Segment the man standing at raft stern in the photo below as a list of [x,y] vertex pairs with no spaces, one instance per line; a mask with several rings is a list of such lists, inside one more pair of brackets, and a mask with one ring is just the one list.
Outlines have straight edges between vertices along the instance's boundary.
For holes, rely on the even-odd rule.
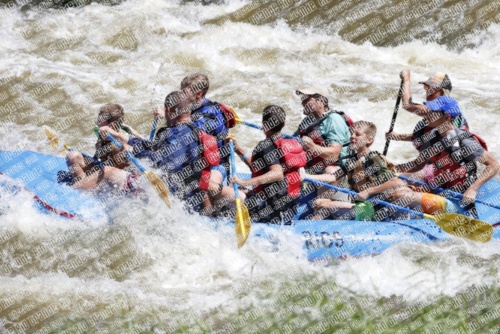
[[[432,175],[428,175],[431,186],[438,186],[462,193],[466,204],[474,202],[478,189],[498,172],[500,168],[497,160],[488,152],[484,150],[480,144],[469,131],[458,129],[454,124],[455,118],[459,116],[459,110],[457,102],[450,98],[441,97],[426,104],[430,111],[425,117],[431,129],[426,136],[428,140],[422,142],[420,154],[415,160],[396,166],[397,170],[403,172],[419,170],[416,166],[429,164]],[[477,162],[482,162],[486,167],[481,174],[477,175]]]
[[252,171],[252,177],[247,180],[242,180],[238,177],[234,176],[234,182],[243,187],[250,186],[254,188],[247,193],[247,204],[253,221],[273,223],[290,223],[297,212],[297,200],[300,195],[300,176],[298,170],[306,165],[306,156],[301,146],[296,139],[283,138],[281,131],[285,124],[286,113],[282,107],[275,105],[269,105],[263,109],[262,124],[266,138],[258,143],[250,156],[235,142],[235,151]]
[[[405,70],[400,73],[403,84],[403,90],[402,101],[404,109],[424,118],[416,124],[412,134],[401,134],[394,132],[386,133],[386,138],[397,141],[412,141],[416,149],[420,152],[421,141],[422,137],[432,129],[428,124],[424,116],[428,114],[430,110],[427,104],[438,99],[444,100],[451,99],[449,95],[452,89],[452,84],[447,74],[443,73],[439,73],[435,74],[424,81],[419,82],[423,87],[426,93],[426,101],[421,104],[413,103],[411,93],[410,70]],[[454,120],[454,125],[460,129],[469,130],[468,122],[457,104],[458,115]],[[421,169],[425,165],[420,165],[414,170]],[[424,181],[428,181],[426,178]]]
[[[422,104],[417,104],[412,101],[411,93],[410,70],[403,70],[400,75],[403,81],[403,91],[402,100],[404,109],[410,112],[423,117],[426,114],[430,112],[430,110],[427,106],[427,102],[431,102],[440,97],[445,96],[449,96],[452,89],[452,84],[450,79],[446,73],[437,73],[427,79],[418,83],[423,85],[423,87],[426,92],[426,101]],[[469,127],[467,122],[459,107],[457,105],[458,115],[454,121],[454,125],[459,128],[468,129]]]

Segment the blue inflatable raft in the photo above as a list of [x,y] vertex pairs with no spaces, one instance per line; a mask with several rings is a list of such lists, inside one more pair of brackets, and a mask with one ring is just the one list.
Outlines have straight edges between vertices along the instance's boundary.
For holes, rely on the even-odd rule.
[[[303,240],[303,247],[309,260],[321,260],[321,259],[354,257],[378,254],[396,244],[404,242],[429,242],[456,238],[446,233],[432,221],[425,219],[413,219],[403,221],[381,222],[322,220],[295,220],[293,225],[289,226],[270,225],[254,223],[252,227],[252,235],[276,240],[278,235],[286,230],[300,236]],[[106,208],[100,200],[85,193],[62,184],[57,183],[57,172],[61,170],[67,170],[64,158],[28,151],[0,151],[0,173],[18,182],[1,181],[0,185],[4,189],[13,191],[19,187],[19,183],[33,193],[34,203],[41,212],[56,214],[71,219],[83,219],[88,215],[91,207],[93,217],[100,215],[105,216]],[[500,196],[500,180],[491,180],[478,192],[478,198],[489,203],[498,204]],[[480,219],[496,226],[500,220],[500,210],[481,204],[477,204]],[[500,228],[495,228],[493,238],[500,238]]]

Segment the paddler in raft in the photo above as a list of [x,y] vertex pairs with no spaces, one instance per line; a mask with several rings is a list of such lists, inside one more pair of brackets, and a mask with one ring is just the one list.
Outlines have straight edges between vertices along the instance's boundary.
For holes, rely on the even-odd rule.
[[[418,172],[404,175],[416,179],[422,178],[422,165],[429,164],[432,168],[426,172],[425,180],[433,187],[437,186],[455,191],[463,194],[465,204],[473,203],[480,187],[498,173],[500,167],[497,160],[487,151],[483,147],[469,131],[460,129],[455,126],[455,118],[460,115],[459,107],[455,100],[450,98],[445,100],[439,99],[427,103],[430,112],[424,116],[431,130],[426,135],[426,140],[422,140],[419,157],[409,162],[396,166],[396,170],[403,172]],[[478,162],[485,165],[485,169],[478,175]],[[465,210],[472,210],[469,214],[476,215],[475,211],[471,205]]]
[[458,205],[448,199],[434,194],[414,192],[400,179],[391,171],[385,157],[379,153],[369,149],[373,142],[377,130],[372,122],[360,121],[354,123],[352,129],[351,146],[356,152],[356,158],[347,162],[342,168],[332,175],[325,174],[321,175],[303,175],[302,178],[307,177],[319,181],[333,184],[341,177],[346,175],[351,189],[358,192],[356,200],[365,202],[357,204],[321,199],[317,200],[316,206],[327,213],[333,214],[333,219],[380,220],[403,218],[394,215],[394,209],[374,207],[367,201],[368,197],[373,197],[433,215],[448,212],[457,213],[462,211]]
[[[211,182],[215,184],[227,184],[227,179],[230,169],[229,156],[230,158],[229,149],[224,140],[228,134],[228,129],[234,127],[236,123],[235,115],[228,107],[221,103],[209,100],[206,96],[210,86],[209,77],[201,72],[184,77],[181,83],[181,90],[185,93],[191,104],[191,118],[195,126],[203,130],[217,139],[221,161],[218,165],[212,167],[213,173],[211,173]],[[215,198],[220,198],[224,196],[213,195],[205,197],[204,208],[204,215],[214,216],[218,215],[217,206],[212,203]]]
[[[213,167],[214,170],[218,170],[221,174],[224,180],[226,179],[230,169],[229,156],[229,148],[226,144],[225,139],[228,134],[228,129],[234,127],[236,124],[235,116],[229,108],[222,103],[211,101],[206,97],[210,84],[208,76],[202,73],[197,73],[183,78],[181,85],[181,90],[185,93],[191,104],[191,119],[195,125],[216,138],[218,143],[221,159],[221,163],[217,166]],[[213,181],[221,183],[223,179]]]
[[[403,82],[403,91],[402,100],[404,109],[424,118],[416,124],[412,134],[386,133],[386,138],[398,141],[412,141],[416,149],[420,152],[422,151],[423,143],[428,137],[427,133],[432,130],[425,116],[429,114],[431,110],[429,106],[437,104],[444,104],[452,101],[456,101],[449,96],[452,89],[452,84],[448,75],[444,73],[439,73],[435,74],[424,81],[419,82],[423,87],[426,93],[426,101],[421,104],[413,103],[411,94],[410,71],[406,70],[401,72],[400,76]],[[433,169],[432,165],[427,161],[422,161],[421,165],[416,165],[410,172],[422,170],[423,171],[421,180],[427,183],[432,182]],[[463,130],[469,130],[469,125],[457,102],[456,108],[458,113],[453,122],[455,126]],[[486,143],[479,136],[474,135],[479,142],[486,148]],[[414,185],[414,189],[425,192],[427,189]]]
[[311,174],[321,174],[328,170],[328,166],[333,166],[340,159],[352,154],[352,152],[349,147],[350,133],[349,129],[352,124],[352,120],[344,113],[338,111],[330,110],[328,103],[328,90],[322,86],[312,85],[296,91],[296,94],[301,97],[301,103],[303,107],[303,113],[306,117],[301,122],[297,130],[293,135],[301,137],[307,156],[307,171]]
[[[130,165],[123,151],[112,144],[107,138],[99,137],[95,145],[96,151],[93,160],[83,156],[80,152],[72,151],[66,152],[67,164],[69,172],[63,171],[58,172],[58,182],[65,183],[78,189],[99,191],[105,189],[109,186],[113,188],[124,189],[132,191],[138,190],[135,186],[135,179],[138,177],[133,172],[123,170]],[[96,123],[100,127],[107,126],[117,131],[132,134],[137,134],[137,132],[124,123],[125,119],[125,113],[123,107],[118,104],[106,104],[100,108]],[[97,186],[103,180],[108,182],[103,182],[101,187]]]
[[[164,177],[171,193],[185,202],[187,211],[202,212],[204,200],[208,192],[212,193],[216,200],[221,200],[225,197],[232,197],[233,201],[226,200],[224,204],[234,202],[234,194],[232,189],[219,183],[212,182],[211,174],[220,172],[211,168],[219,165],[220,157],[217,142],[215,138],[196,126],[191,119],[191,102],[184,91],[175,91],[167,95],[165,102],[165,115],[167,127],[163,128],[155,137],[153,141],[131,136],[127,134],[118,132],[109,127],[104,127],[100,129],[102,135],[110,134],[120,141],[129,145],[134,155],[139,158],[147,158],[152,162],[154,167],[161,169]],[[239,195],[244,199],[244,194]],[[221,179],[220,174],[217,178]]]
[[286,113],[282,107],[275,105],[267,105],[262,112],[262,126],[266,138],[258,143],[251,154],[247,154],[234,139],[235,151],[250,169],[252,174],[251,179],[243,180],[236,176],[232,179],[240,186],[253,188],[247,191],[247,199],[245,203],[249,210],[252,221],[278,224],[282,223],[286,224],[290,223],[297,212],[297,200],[300,195],[300,181],[299,168],[306,166],[306,156],[300,143],[295,139],[287,139],[282,136],[281,131],[285,124]]
[[[351,126],[350,148],[355,152],[355,156],[342,161],[339,167],[330,172],[322,174],[311,175],[305,173],[301,175],[302,180],[306,177],[318,181],[337,185],[342,178],[346,177],[350,189],[358,192],[357,200],[363,201],[370,196],[386,201],[394,201],[394,193],[405,187],[404,182],[396,177],[389,168],[385,157],[378,152],[370,149],[377,131],[375,124],[365,121],[357,121]],[[312,219],[371,220],[380,217],[375,217],[375,210],[371,202],[348,202],[323,198],[318,198],[314,202],[316,210],[313,216],[307,218]]]
[[[298,136],[302,139],[302,143],[307,155],[307,172],[312,174],[331,173],[338,169],[337,165],[341,160],[353,155],[353,151],[349,148],[350,132],[350,127],[353,123],[350,117],[343,112],[330,109],[328,101],[328,92],[327,88],[316,85],[309,86],[295,91],[295,93],[300,96],[303,109],[303,113],[306,117],[303,119],[294,135]],[[317,198],[327,198],[341,200],[346,198],[344,194],[337,193],[333,190],[323,187],[317,187]],[[304,188],[305,192],[311,191],[315,191],[315,188]]]

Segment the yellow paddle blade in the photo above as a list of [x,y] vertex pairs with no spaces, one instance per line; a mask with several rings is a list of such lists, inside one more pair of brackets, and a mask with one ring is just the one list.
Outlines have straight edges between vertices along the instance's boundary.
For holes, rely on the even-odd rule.
[[59,139],[57,135],[48,129],[45,129],[45,133],[48,139],[50,144],[53,148],[55,150],[57,150],[59,143]]
[[151,171],[146,171],[143,173],[145,173],[148,179],[151,183],[157,193],[167,206],[169,208],[171,208],[167,187],[163,180],[156,175],[156,174]]
[[236,207],[235,228],[237,239],[238,244],[238,248],[241,248],[247,240],[250,233],[251,225],[251,221],[248,209],[241,201],[238,197],[235,201]]
[[243,121],[232,107],[228,107],[229,110],[233,113],[235,120],[236,123],[241,124]]
[[453,235],[466,238],[475,241],[486,243],[492,238],[493,232],[493,227],[489,224],[480,220],[454,213],[445,213],[435,216],[424,213],[424,217],[433,220],[446,232]]

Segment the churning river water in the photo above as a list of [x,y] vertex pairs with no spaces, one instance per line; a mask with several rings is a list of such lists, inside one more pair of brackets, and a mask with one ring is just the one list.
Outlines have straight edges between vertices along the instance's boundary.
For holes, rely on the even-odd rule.
[[[3,1],[0,10],[0,150],[28,150],[61,155],[48,145],[42,128],[52,128],[65,143],[92,154],[95,140],[92,130],[100,105],[119,102],[126,110],[126,122],[148,135],[152,120],[151,107],[180,85],[182,77],[200,71],[210,76],[209,98],[233,106],[243,119],[259,124],[261,109],[270,103],[282,105],[287,110],[286,132],[295,130],[303,115],[296,89],[313,82],[330,89],[330,107],[347,112],[354,120],[372,120],[379,129],[373,149],[382,151],[403,69],[411,69],[413,101],[424,101],[424,91],[418,83],[436,72],[447,72],[453,84],[452,96],[458,100],[473,130],[486,140],[493,155],[500,160],[499,120],[500,82],[500,2],[483,0],[455,1],[374,0],[246,1],[99,1]],[[458,239],[440,244],[403,244],[376,256],[315,264],[306,261],[299,238],[284,234],[277,249],[264,240],[251,239],[238,251],[232,228],[223,226],[215,230],[206,218],[185,214],[177,201],[171,211],[153,200],[148,207],[128,197],[115,204],[112,224],[98,220],[72,221],[39,213],[32,205],[32,196],[24,191],[14,195],[0,192],[0,331],[7,333],[169,333],[173,332],[262,333],[338,332],[343,333],[499,333],[500,284],[499,280],[500,252],[497,239],[483,245]],[[387,158],[399,163],[417,156],[410,143],[392,141]],[[240,125],[232,130],[242,146],[252,149],[264,134]],[[411,131],[419,118],[400,109],[395,129],[398,133]]]

